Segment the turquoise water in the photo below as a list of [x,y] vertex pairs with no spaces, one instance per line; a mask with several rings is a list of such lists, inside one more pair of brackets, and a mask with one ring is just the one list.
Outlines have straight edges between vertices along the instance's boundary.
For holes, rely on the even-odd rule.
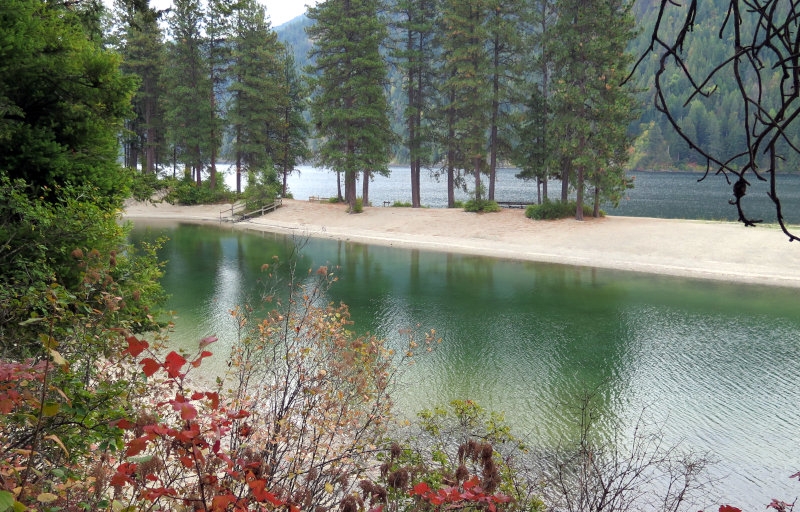
[[[773,496],[790,501],[800,493],[800,485],[787,477],[800,469],[800,388],[800,295],[797,290],[739,285],[574,267],[517,262],[317,240],[305,240],[297,260],[299,270],[326,265],[336,267],[340,280],[328,293],[330,300],[349,304],[356,330],[378,334],[400,349],[405,341],[399,330],[407,328],[436,329],[444,341],[436,351],[407,369],[395,397],[401,412],[411,417],[419,409],[457,399],[473,399],[488,409],[503,411],[516,432],[539,446],[551,445],[569,428],[577,393],[597,388],[606,425],[618,419],[629,425],[644,410],[647,418],[662,425],[666,439],[699,451],[709,451],[719,461],[713,470],[725,501],[762,509]],[[190,347],[210,333],[220,336],[215,372],[225,367],[224,348],[236,339],[229,311],[237,304],[257,302],[260,294],[270,286],[259,269],[275,255],[286,261],[295,248],[291,238],[195,225],[153,224],[154,232],[167,234],[171,239],[160,255],[168,261],[164,285],[172,297],[169,308],[179,311],[173,343]],[[144,222],[138,222],[133,238],[149,237]]]

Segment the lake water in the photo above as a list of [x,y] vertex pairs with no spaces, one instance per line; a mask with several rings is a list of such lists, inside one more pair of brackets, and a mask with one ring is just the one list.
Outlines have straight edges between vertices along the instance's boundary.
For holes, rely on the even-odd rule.
[[[711,175],[698,183],[703,174],[691,172],[651,172],[641,171],[628,173],[634,177],[635,186],[616,209],[604,204],[603,209],[610,215],[668,218],[681,218],[723,220],[738,220],[736,208],[727,202],[732,196],[731,188],[722,176]],[[296,199],[306,199],[310,196],[327,197],[336,196],[336,174],[326,169],[302,166],[299,173],[292,174],[288,181],[290,191]],[[376,176],[370,186],[370,201],[379,207],[385,201],[411,202],[409,171],[407,167],[392,167],[389,177]],[[495,196],[498,201],[536,202],[536,183],[515,178],[518,169],[498,169]],[[800,224],[800,173],[779,176],[778,192],[783,204],[784,215],[789,223]],[[774,224],[776,218],[771,200],[767,197],[768,185],[763,182],[753,182],[744,200],[747,215]],[[446,179],[438,180],[423,169],[421,180],[421,203],[431,207],[447,207]],[[552,181],[549,185],[550,198],[560,198],[560,182]],[[228,170],[225,182],[235,190],[235,177]],[[459,201],[469,199],[468,193],[458,189],[456,196]]]
[[[457,399],[472,399],[490,410],[503,411],[516,432],[538,446],[550,446],[569,428],[576,395],[585,389],[598,389],[604,424],[620,419],[629,424],[645,409],[648,419],[662,424],[667,442],[682,441],[687,448],[711,452],[719,461],[714,470],[724,502],[761,510],[774,497],[790,501],[800,493],[800,484],[788,477],[800,469],[800,350],[800,295],[797,290],[727,284],[566,266],[512,262],[468,256],[386,248],[322,240],[309,240],[300,253],[298,267],[337,266],[340,280],[329,292],[330,301],[349,303],[357,331],[377,333],[399,348],[405,340],[397,331],[419,325],[424,329],[434,328],[444,339],[439,349],[407,370],[396,396],[401,413],[411,416],[417,410]],[[252,300],[264,287],[260,267],[276,255],[286,260],[293,246],[287,237],[205,226],[156,224],[137,221],[134,240],[163,232],[171,238],[160,255],[168,261],[163,285],[172,296],[169,307],[179,312],[173,343],[192,349],[200,338],[216,333],[220,338],[212,370],[225,368],[225,349],[234,339],[230,308]]]

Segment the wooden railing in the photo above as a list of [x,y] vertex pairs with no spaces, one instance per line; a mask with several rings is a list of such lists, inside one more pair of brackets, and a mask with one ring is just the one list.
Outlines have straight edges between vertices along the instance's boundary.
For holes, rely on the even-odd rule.
[[266,204],[259,208],[245,213],[246,203],[235,203],[229,208],[220,211],[220,222],[226,221],[233,222],[239,222],[257,216],[262,216],[265,214],[275,210],[282,205],[282,198],[278,198],[271,203]]

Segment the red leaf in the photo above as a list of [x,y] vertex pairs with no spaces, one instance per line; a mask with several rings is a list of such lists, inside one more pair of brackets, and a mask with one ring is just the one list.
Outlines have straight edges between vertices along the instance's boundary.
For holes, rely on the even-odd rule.
[[462,487],[466,490],[470,490],[480,484],[480,480],[477,476],[473,476],[470,480],[464,482]]
[[199,348],[202,349],[209,345],[210,344],[215,342],[219,339],[215,336],[209,336],[207,337],[202,339],[199,344]]
[[212,409],[217,409],[219,405],[219,396],[217,392],[206,392],[206,396],[210,401],[211,399],[211,405]]
[[423,495],[431,490],[426,482],[421,482],[414,486],[412,490],[409,494],[410,496],[419,495]]
[[800,479],[800,472],[794,474],[789,477],[790,479],[794,478],[798,478],[799,481]]
[[203,358],[208,357],[212,355],[212,353],[208,351],[202,351],[199,357],[195,360],[191,362],[192,366],[195,367],[199,367],[201,363]]
[[369,510],[369,512],[382,512],[384,508],[384,505],[382,504]]
[[719,507],[719,512],[742,512],[742,510],[738,508],[728,505],[723,505]]
[[191,397],[192,400],[198,400],[202,398],[203,398],[204,394],[203,392],[195,392]]
[[143,436],[132,440],[127,443],[128,447],[126,451],[126,456],[131,457],[136,455],[146,449],[148,440],[149,440],[147,436]]
[[148,377],[152,376],[162,366],[151,358],[146,358],[139,363],[143,365],[143,370],[144,374]]
[[125,339],[128,343],[128,348],[122,353],[127,352],[134,357],[138,356],[141,352],[149,347],[149,343],[144,340],[140,340],[133,336],[130,336]]
[[187,362],[185,358],[178,354],[174,351],[172,351],[166,356],[165,360],[164,367],[168,374],[172,378],[177,378],[181,375],[179,371],[183,365]]
[[121,419],[111,423],[112,426],[115,426],[121,429],[126,430],[131,428],[132,424],[129,420],[125,419]]
[[229,505],[236,502],[236,498],[231,494],[222,495],[214,496],[212,500],[212,512],[222,512],[226,510]]
[[193,466],[193,460],[188,456],[183,456],[179,458],[179,459],[184,466],[184,467],[188,468],[192,468]]
[[111,478],[110,483],[112,486],[119,487],[123,486],[127,483],[134,483],[132,479],[125,475],[120,473],[117,473]]
[[180,410],[180,415],[183,420],[190,420],[194,419],[197,415],[197,411],[191,404],[187,403],[183,403],[178,406]]

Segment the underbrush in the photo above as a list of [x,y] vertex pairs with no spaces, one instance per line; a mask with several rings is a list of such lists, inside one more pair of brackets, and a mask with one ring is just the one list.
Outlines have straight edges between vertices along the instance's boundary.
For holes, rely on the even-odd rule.
[[[553,220],[574,217],[578,204],[574,201],[567,202],[553,201],[546,199],[540,204],[529,205],[526,209],[525,216],[535,220]],[[583,215],[590,218],[593,214],[593,209],[590,205],[583,204]],[[601,210],[601,216],[605,215]]]
[[481,213],[488,213],[497,212],[501,211],[501,207],[494,201],[486,200],[478,200],[473,198],[464,203],[463,207],[466,212]]

